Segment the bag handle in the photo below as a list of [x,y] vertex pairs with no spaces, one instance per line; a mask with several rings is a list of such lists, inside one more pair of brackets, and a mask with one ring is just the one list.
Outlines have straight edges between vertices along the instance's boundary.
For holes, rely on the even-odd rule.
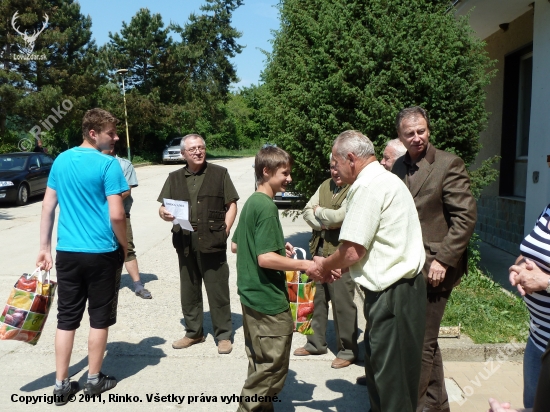
[[44,284],[46,283],[50,283],[50,271],[44,271],[39,267],[38,267],[30,274],[26,274],[27,276],[26,275],[27,280],[31,279],[32,277],[36,277],[40,282]]
[[302,259],[305,260],[306,258],[306,252],[303,248],[295,247],[294,246],[294,250],[295,252],[293,258],[296,259],[298,259],[298,253],[296,252],[300,251],[302,254]]

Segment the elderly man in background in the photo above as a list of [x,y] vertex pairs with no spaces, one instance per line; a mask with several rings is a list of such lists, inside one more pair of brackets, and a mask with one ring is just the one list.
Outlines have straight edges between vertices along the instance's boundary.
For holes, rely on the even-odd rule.
[[349,268],[351,276],[361,287],[365,294],[364,311],[367,322],[365,337],[366,356],[365,367],[371,411],[376,412],[387,411],[414,412],[417,404],[425,323],[426,285],[421,273],[425,258],[423,251],[421,227],[412,197],[403,182],[382,167],[376,159],[372,142],[359,132],[350,130],[339,135],[334,143],[332,151],[336,169],[343,182],[351,185],[347,197],[348,204],[339,239],[342,244],[329,258],[317,257],[306,273],[314,279],[332,282],[339,276],[336,270]]
[[405,154],[407,150],[401,141],[397,138],[387,142],[385,149],[383,153],[383,157],[380,163],[386,170],[391,171],[394,164],[397,159]]
[[[294,355],[299,356],[317,355],[327,353],[326,330],[328,318],[328,301],[332,306],[338,353],[331,366],[336,369],[347,367],[355,361],[358,352],[357,337],[357,308],[354,302],[355,284],[348,272],[342,275],[342,280],[333,284],[317,282],[314,304],[315,309],[311,323],[314,335],[307,335],[306,345],[295,350]],[[339,246],[340,228],[344,220],[346,207],[346,196],[350,185],[343,183],[335,167],[335,163],[331,155],[330,165],[331,177],[323,182],[304,208],[304,219],[313,230],[312,237],[309,243],[311,255],[329,257]]]
[[166,221],[173,221],[175,217],[166,210],[163,199],[169,199],[187,201],[189,205],[189,221],[194,231],[183,230],[179,224],[172,227],[173,237],[172,241],[178,255],[180,271],[180,299],[186,326],[186,335],[172,344],[173,349],[184,349],[196,344],[204,342],[202,282],[204,282],[207,294],[214,333],[214,337],[218,342],[218,354],[229,354],[232,350],[232,328],[229,283],[229,270],[226,253],[228,236],[236,217],[238,195],[226,168],[206,162],[206,148],[204,139],[199,134],[188,134],[181,139],[181,151],[188,165],[170,174],[157,200],[162,204],[159,209],[159,216]]
[[448,396],[445,389],[443,363],[437,340],[441,321],[448,299],[454,286],[458,285],[463,274],[467,272],[467,247],[475,226],[477,216],[476,203],[470,189],[470,180],[463,161],[456,155],[437,149],[430,144],[430,121],[427,113],[423,108],[417,106],[404,109],[396,116],[396,127],[399,138],[407,149],[407,153],[396,161],[391,171],[406,183],[414,200],[422,228],[422,233],[426,258],[423,273],[428,282],[427,294],[426,326],[417,412],[449,412]]

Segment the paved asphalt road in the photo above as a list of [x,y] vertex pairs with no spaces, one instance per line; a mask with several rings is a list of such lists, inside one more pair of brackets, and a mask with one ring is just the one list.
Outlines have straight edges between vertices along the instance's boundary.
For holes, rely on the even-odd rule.
[[[133,190],[132,224],[142,280],[153,295],[153,300],[143,300],[132,294],[130,277],[123,272],[117,324],[111,328],[103,370],[119,379],[118,387],[103,395],[100,403],[77,398],[75,402],[64,406],[65,410],[144,410],[152,407],[156,410],[179,409],[194,411],[235,411],[237,402],[222,401],[221,396],[238,395],[246,377],[247,363],[244,347],[241,310],[236,285],[235,258],[229,251],[231,302],[235,332],[233,353],[219,356],[213,339],[207,301],[205,297],[205,328],[208,335],[205,343],[183,350],[173,350],[171,343],[185,335],[179,300],[179,283],[177,257],[171,243],[170,224],[161,220],[157,213],[159,205],[156,199],[169,172],[178,169],[181,165],[137,167],[139,187]],[[335,355],[329,351],[327,355],[305,358],[292,357],[290,373],[276,410],[280,411],[335,410],[367,410],[368,398],[365,388],[355,385],[355,377],[363,374],[362,363],[340,370],[331,369],[330,364]],[[35,398],[36,404],[23,404],[25,396],[51,395],[54,381],[54,337],[56,322],[56,309],[54,304],[41,339],[35,347],[22,342],[0,341],[0,409],[22,411],[55,409],[42,399]],[[25,207],[0,205],[0,300],[6,300],[18,276],[33,270],[39,244],[39,226],[42,199],[38,197]],[[252,158],[214,161],[227,168],[241,198],[239,208],[254,190]],[[70,370],[71,375],[83,385],[87,372],[86,344],[89,327],[86,314],[81,327],[77,332]],[[310,230],[301,217],[294,221],[290,218],[282,218],[285,238],[295,245],[307,248]],[[169,397],[157,402],[150,396],[186,396],[180,405]],[[306,342],[302,335],[294,334],[293,350]],[[333,326],[329,322],[329,342],[334,353],[335,349]],[[209,402],[200,395],[218,398]],[[361,321],[361,336],[365,326]]]

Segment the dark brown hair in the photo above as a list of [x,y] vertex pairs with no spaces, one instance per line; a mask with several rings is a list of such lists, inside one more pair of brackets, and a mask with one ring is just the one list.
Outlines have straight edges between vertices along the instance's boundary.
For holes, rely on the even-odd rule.
[[89,140],[89,131],[93,130],[97,133],[101,133],[101,132],[107,124],[112,124],[117,125],[120,121],[109,112],[99,108],[94,108],[86,112],[83,118],[82,125],[82,131],[84,139]]
[[255,158],[255,174],[258,185],[263,182],[263,169],[265,168],[272,173],[276,172],[278,168],[286,166],[292,166],[293,160],[289,153],[284,150],[273,145],[265,145],[257,154]]
[[423,117],[426,121],[428,130],[431,130],[431,126],[429,116],[426,110],[419,106],[415,106],[403,109],[397,114],[395,123],[396,129],[398,134],[400,130],[400,126],[402,122],[405,118],[410,118]]

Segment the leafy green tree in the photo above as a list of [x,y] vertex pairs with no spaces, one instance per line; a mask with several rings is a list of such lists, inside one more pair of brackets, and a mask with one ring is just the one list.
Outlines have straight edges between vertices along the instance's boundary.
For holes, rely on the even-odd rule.
[[[66,135],[65,130],[75,130],[73,123],[81,121],[83,111],[89,108],[93,100],[95,92],[103,80],[97,64],[97,49],[91,37],[91,19],[80,14],[80,4],[71,0],[6,0],[0,4],[0,43],[4,45],[2,64],[0,71],[0,132],[4,138],[10,136],[33,138],[29,131],[38,126],[42,132],[47,132],[53,146],[65,147],[62,142],[54,143],[57,135]],[[36,33],[33,54],[45,57],[43,59],[26,60],[19,58],[28,46],[23,35],[17,35],[16,32],[29,34]],[[64,105],[71,108],[67,110],[62,107],[62,102],[69,102]],[[46,127],[42,122],[48,119]],[[79,140],[79,133],[74,138]],[[3,125],[10,125],[8,129]]]
[[269,139],[292,153],[295,159],[293,174],[298,190],[310,196],[324,177],[323,173],[334,138],[345,129],[357,129],[369,136],[380,150],[385,142],[396,136],[394,120],[399,110],[407,106],[420,105],[429,110],[432,120],[432,142],[436,147],[457,153],[468,163],[472,162],[479,149],[479,133],[485,126],[487,114],[484,108],[485,87],[490,80],[492,63],[483,49],[483,43],[475,38],[465,18],[456,19],[452,13],[446,13],[450,2],[441,0],[371,0],[367,2],[350,0],[286,0],[280,4],[281,25],[275,36],[273,50],[264,73],[266,91],[262,105],[262,115],[269,127]]
[[162,77],[162,72],[170,69],[166,67],[166,61],[171,42],[169,36],[169,29],[165,28],[160,14],[153,14],[146,8],[141,8],[131,20],[129,24],[123,21],[120,33],[109,33],[110,41],[102,50],[102,55],[105,59],[109,70],[114,71],[121,68],[128,69],[127,84],[128,89],[136,88],[141,92],[146,94],[151,92],[153,88],[161,86],[160,81]]
[[[2,50],[0,72],[0,145],[3,151],[9,151],[16,148],[17,134],[13,129],[21,119],[15,116],[14,108],[26,91],[26,87],[24,73],[28,71],[29,61],[12,60],[12,55],[20,53],[22,48],[25,44],[21,36],[16,33],[12,25],[12,20],[15,21],[15,26],[19,28],[24,24],[36,23],[35,16],[26,14],[26,10],[31,10],[39,7],[39,1],[3,0],[0,4],[0,46]],[[19,12],[19,16],[14,17],[16,12]]]
[[181,105],[186,113],[186,124],[189,130],[203,130],[207,139],[212,135],[215,146],[227,139],[211,134],[220,133],[227,114],[223,105],[229,98],[230,84],[238,81],[235,67],[230,59],[242,51],[242,46],[236,42],[241,35],[231,24],[232,13],[243,4],[243,0],[206,0],[206,4],[200,8],[201,14],[191,14],[188,23],[183,26],[172,25],[172,29],[181,36],[181,41],[176,43],[168,59],[168,64],[171,69],[165,80],[168,87],[164,90],[171,93],[171,101]]
[[[140,9],[129,24],[124,23],[120,33],[110,34],[111,41],[100,52],[106,74],[112,81],[115,68],[128,68],[127,83],[127,103],[131,145],[138,152],[158,152],[167,138],[195,131],[203,134],[211,147],[224,146],[235,148],[239,146],[235,125],[226,106],[228,100],[230,83],[237,81],[236,71],[230,59],[242,50],[235,40],[241,35],[231,26],[232,12],[243,2],[239,0],[207,0],[206,5],[201,7],[202,15],[191,14],[187,24],[182,27],[175,25],[164,28],[161,16],[157,14],[152,15],[147,9]],[[123,106],[115,88],[101,89],[99,100],[105,107],[109,107],[117,114]],[[173,41],[168,37],[171,30],[181,35],[181,41]]]
[[174,51],[175,62],[179,70],[173,70],[174,79],[181,88],[188,89],[183,95],[184,99],[198,95],[202,99],[211,100],[227,100],[230,84],[238,81],[236,70],[230,59],[242,52],[242,46],[236,43],[241,34],[231,25],[232,13],[243,4],[243,0],[206,0],[206,4],[199,8],[203,13],[199,15],[191,14],[188,23],[183,27],[172,25],[173,29],[180,34],[182,40],[177,46]]

